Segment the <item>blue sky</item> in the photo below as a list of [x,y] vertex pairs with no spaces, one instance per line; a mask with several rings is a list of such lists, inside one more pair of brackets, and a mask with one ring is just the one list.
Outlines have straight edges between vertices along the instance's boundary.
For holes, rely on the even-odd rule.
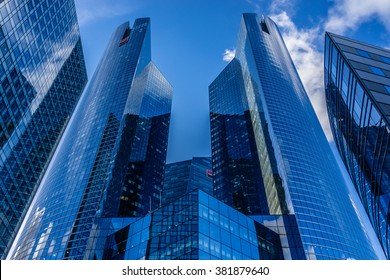
[[75,0],[77,9],[89,76],[90,79],[111,34],[119,24],[128,21],[132,24],[137,17],[151,17],[152,25],[152,59],[158,67],[174,87],[174,94],[167,161],[172,162],[183,160],[196,156],[210,156],[210,145],[208,111],[208,86],[227,64],[234,51],[242,12],[254,12],[271,16],[280,27],[288,47],[327,136],[332,141],[324,104],[323,83],[323,39],[325,30],[384,47],[390,47],[390,21],[387,17],[390,13],[390,0],[336,0],[332,1],[320,0],[206,0],[191,1],[187,0]]
[[[285,41],[328,139],[332,144],[332,138],[328,123],[324,98],[323,75],[323,50],[324,30],[390,49],[390,0],[208,0],[110,0],[75,0],[89,78],[91,78],[111,34],[117,26],[126,21],[132,24],[137,17],[151,17],[152,59],[174,88],[174,92],[167,161],[172,162],[188,159],[194,156],[210,156],[210,144],[208,102],[208,86],[227,64],[234,54],[241,15],[244,12],[254,12],[270,16],[279,25]],[[354,192],[351,197],[356,200]]]

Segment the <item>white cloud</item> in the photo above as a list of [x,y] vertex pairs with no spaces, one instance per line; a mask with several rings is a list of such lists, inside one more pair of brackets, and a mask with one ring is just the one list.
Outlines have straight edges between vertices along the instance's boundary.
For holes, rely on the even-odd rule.
[[[339,34],[344,34],[349,30],[356,30],[363,24],[372,20],[376,20],[382,23],[386,29],[390,32],[390,22],[389,18],[390,10],[390,0],[372,0],[368,1],[354,0],[334,0],[333,5],[328,11],[327,18],[318,20],[318,24],[307,28],[298,28],[290,17],[295,13],[295,5],[297,1],[279,0],[273,0],[269,6],[269,11],[273,14],[271,17],[279,27],[284,40],[300,76],[329,142],[334,140],[330,129],[326,106],[323,76],[323,34],[325,30]],[[259,4],[263,0],[247,0],[250,4],[251,2],[259,13]]]
[[296,0],[273,0],[270,5],[269,9],[271,13],[276,14],[277,14],[284,11],[289,11],[287,12],[292,13],[296,10],[294,8],[296,4]]
[[75,3],[78,17],[78,21],[81,26],[94,21],[101,19],[114,18],[112,17],[122,16],[130,12],[135,9],[134,1],[130,1],[126,0],[118,0],[114,1],[104,0],[76,0]]
[[390,10],[390,0],[372,0],[368,1],[354,0],[335,0],[334,5],[328,12],[328,17],[325,23],[325,30],[339,34],[344,34],[348,30],[355,30],[362,24],[375,19],[382,23],[389,32],[390,30],[390,22],[389,18]]
[[[318,42],[323,40],[321,28],[318,26],[306,29],[298,29],[285,10],[284,12],[280,10],[286,6],[290,7],[290,2],[283,0],[277,0],[272,3],[271,7],[272,11],[281,11],[279,13],[270,16],[278,26],[288,49],[303,83],[319,120],[324,131],[328,141],[333,141],[332,133],[330,127],[327,113],[324,90],[323,63],[323,52],[319,51],[317,46]],[[223,61],[230,61],[234,58],[235,50],[226,49],[223,56]]]
[[298,29],[294,23],[285,11],[278,14],[270,16],[280,28],[284,40],[296,67],[298,72],[307,92],[328,140],[329,141],[333,140],[328,118],[327,114],[324,91],[323,70],[323,53],[317,49],[317,42],[323,40],[322,35],[321,28],[318,26],[306,29]]
[[235,51],[235,49],[231,50],[229,49],[225,49],[225,52],[223,54],[223,61],[225,61],[230,62],[235,56],[236,49]]

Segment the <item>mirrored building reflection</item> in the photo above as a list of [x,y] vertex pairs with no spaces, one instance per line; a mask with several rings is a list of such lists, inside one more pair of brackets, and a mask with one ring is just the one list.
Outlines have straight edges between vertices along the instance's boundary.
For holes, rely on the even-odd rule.
[[10,0],[0,2],[0,201],[0,258],[5,258],[27,211],[29,206],[63,132],[87,82],[87,77],[75,7],[73,0],[38,1],[22,1]]
[[377,259],[376,255],[350,198],[347,187],[321,127],[278,29],[274,22],[268,17],[258,18],[256,14],[243,14],[240,27],[235,57],[209,87],[214,196],[244,214],[269,217],[289,215],[294,217],[302,244],[305,259]]
[[172,88],[151,60],[150,18],[138,18],[131,28],[128,22],[119,26],[113,34],[90,83],[80,103],[75,112],[42,183],[37,197],[12,257],[16,259],[83,259],[96,216],[103,218],[133,217],[144,216],[149,210],[159,203],[159,193],[162,188],[167,146],[172,96]]
[[330,122],[336,145],[344,162],[375,231],[388,259],[390,255],[390,159],[389,137],[390,125],[389,119],[390,113],[390,51],[327,32],[325,38],[325,81],[327,106]]

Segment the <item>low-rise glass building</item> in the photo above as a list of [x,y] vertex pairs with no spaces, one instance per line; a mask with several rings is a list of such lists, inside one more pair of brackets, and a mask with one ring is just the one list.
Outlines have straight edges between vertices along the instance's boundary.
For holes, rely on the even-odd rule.
[[271,260],[292,259],[304,259],[305,256],[294,216],[273,216],[253,217],[247,216],[202,191],[198,189],[184,195],[153,211],[149,214],[142,218],[131,218],[99,219],[99,224],[96,230],[100,232],[110,232],[105,239],[95,240],[94,249],[87,252],[87,258],[92,259],[142,259],[161,260],[190,259],[197,260],[218,259],[255,260],[264,259]]

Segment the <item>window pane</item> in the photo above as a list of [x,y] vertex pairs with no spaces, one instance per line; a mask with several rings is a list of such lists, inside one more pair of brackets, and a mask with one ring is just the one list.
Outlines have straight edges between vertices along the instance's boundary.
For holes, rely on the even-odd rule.
[[373,66],[369,66],[369,67],[373,73],[374,73],[378,75],[385,76],[384,72],[379,68]]
[[362,56],[367,58],[371,58],[369,54],[365,51],[357,49],[356,48],[357,53]]

